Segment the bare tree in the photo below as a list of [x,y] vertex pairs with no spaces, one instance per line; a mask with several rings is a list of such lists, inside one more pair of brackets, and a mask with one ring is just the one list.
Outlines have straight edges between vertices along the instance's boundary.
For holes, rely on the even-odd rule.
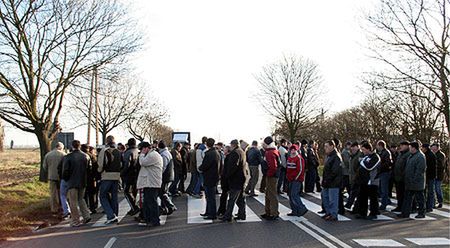
[[4,126],[2,121],[0,118],[0,152],[3,152],[4,150]]
[[[103,80],[99,87],[98,98],[99,109],[98,113],[99,125],[99,131],[102,136],[102,143],[105,144],[107,134],[116,128],[141,115],[141,111],[147,104],[145,99],[144,92],[139,90],[139,84],[135,84],[127,80],[122,80],[118,82],[107,80]],[[88,120],[89,114],[90,97],[89,96],[84,89],[77,88],[73,94],[73,106],[81,115],[83,120]],[[96,111],[92,115],[90,126],[94,128],[96,127]],[[87,122],[79,122],[83,125],[88,124]]]
[[[0,0],[0,97],[0,118],[22,131],[34,133],[39,141],[41,158],[50,150],[52,141],[61,129],[59,117],[64,104],[64,98],[66,91],[78,77],[91,71],[93,68],[125,59],[127,55],[137,50],[140,46],[140,35],[136,30],[135,22],[129,18],[125,9],[117,1],[87,0],[70,1],[66,0],[20,0],[16,1]],[[40,180],[46,180],[46,173],[41,167]]]
[[427,100],[431,106],[443,115],[446,123],[447,135],[450,135],[450,116],[449,93],[450,88],[448,63],[450,40],[449,32],[450,28],[450,0],[442,0],[425,1],[420,0],[381,0],[377,13],[367,15],[370,45],[374,58],[385,66],[382,72],[375,72],[373,80],[367,82],[376,89],[386,89],[391,91],[409,94],[411,86],[418,85],[428,90],[415,92],[416,96]]
[[259,83],[259,92],[256,96],[262,105],[265,111],[274,118],[277,122],[286,124],[290,140],[293,142],[299,134],[299,130],[307,127],[315,123],[317,119],[321,114],[323,107],[320,100],[321,80],[317,64],[310,60],[302,57],[290,56],[284,56],[281,60],[275,63],[265,66],[260,74],[255,77]]
[[151,141],[156,137],[157,133],[155,132],[162,124],[168,120],[169,116],[166,109],[164,109],[161,105],[157,103],[153,103],[143,107],[148,110],[142,114],[128,120],[126,124],[128,130],[133,137],[142,142],[147,138]]

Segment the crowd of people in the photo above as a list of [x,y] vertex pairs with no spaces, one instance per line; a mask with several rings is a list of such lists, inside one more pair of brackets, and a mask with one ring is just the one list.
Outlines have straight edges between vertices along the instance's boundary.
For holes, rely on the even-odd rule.
[[[91,222],[91,215],[96,213],[100,204],[107,217],[105,224],[117,223],[119,213],[118,194],[122,190],[129,205],[128,215],[133,216],[140,226],[151,227],[160,226],[160,215],[171,215],[177,208],[171,198],[187,194],[195,198],[206,197],[206,208],[202,215],[204,219],[227,222],[246,219],[246,197],[257,196],[260,191],[265,195],[265,212],[260,216],[269,221],[277,220],[280,214],[278,210],[278,195],[288,193],[291,211],[288,216],[303,216],[309,211],[301,200],[304,193],[321,192],[323,220],[335,221],[348,211],[361,219],[374,219],[391,204],[394,185],[398,205],[392,212],[398,212],[398,218],[409,218],[412,212],[417,212],[416,218],[425,218],[426,213],[442,207],[443,199],[441,186],[448,161],[438,144],[421,144],[417,141],[402,141],[398,147],[381,140],[375,143],[375,149],[370,142],[347,142],[341,151],[341,142],[336,139],[326,141],[323,146],[326,156],[321,161],[318,142],[304,140],[292,143],[284,139],[276,141],[269,135],[260,143],[254,140],[251,145],[242,140],[232,140],[228,146],[206,137],[192,147],[188,142],[174,144],[171,150],[164,141],[144,142],[138,143],[132,138],[125,144],[116,144],[114,136],[108,136],[104,147],[96,149],[76,140],[72,142],[71,152],[66,155],[63,143],[57,143],[54,149],[45,156],[43,166],[48,172],[51,211],[70,219],[71,226],[76,227]],[[323,170],[320,177],[318,168],[323,161]],[[189,173],[190,177],[189,186],[184,188]],[[232,213],[236,204],[238,208],[237,216]],[[220,200],[217,208],[216,195],[220,193]],[[262,172],[259,192],[256,188]]]

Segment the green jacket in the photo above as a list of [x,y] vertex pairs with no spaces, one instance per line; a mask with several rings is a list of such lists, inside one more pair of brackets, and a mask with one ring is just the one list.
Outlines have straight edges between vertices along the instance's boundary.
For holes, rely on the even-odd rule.
[[406,151],[400,152],[395,162],[394,167],[394,176],[395,182],[404,182],[405,174],[405,170],[406,164],[408,159],[411,154],[408,149],[408,151]]
[[421,191],[425,189],[426,162],[425,155],[421,151],[417,151],[415,154],[411,154],[408,158],[406,163],[405,172],[405,189],[413,191]]
[[350,158],[350,162],[349,175],[350,184],[353,184],[355,181],[358,174],[358,172],[360,165],[360,161],[364,156],[364,155],[359,149],[358,152],[356,154],[352,154]]

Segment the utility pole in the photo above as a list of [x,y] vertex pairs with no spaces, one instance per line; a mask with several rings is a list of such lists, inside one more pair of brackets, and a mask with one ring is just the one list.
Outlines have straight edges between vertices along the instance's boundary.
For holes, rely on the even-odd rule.
[[98,117],[99,113],[99,108],[98,93],[99,89],[98,78],[98,73],[97,68],[94,69],[95,77],[95,105],[96,111],[95,109],[96,127],[96,146],[100,145],[99,144],[99,121]]
[[90,98],[88,114],[87,137],[87,142],[88,146],[90,144],[91,136],[91,130],[92,112],[93,105],[94,89],[94,83],[96,72],[96,71],[94,68],[91,82],[90,93]]

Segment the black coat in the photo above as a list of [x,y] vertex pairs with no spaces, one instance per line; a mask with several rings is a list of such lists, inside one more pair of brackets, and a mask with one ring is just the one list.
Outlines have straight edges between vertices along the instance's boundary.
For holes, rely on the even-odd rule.
[[327,156],[324,167],[323,173],[322,186],[325,188],[341,188],[343,179],[341,163],[342,161],[341,157],[338,154],[336,150],[334,150]]
[[62,174],[62,178],[67,182],[67,188],[69,189],[74,188],[81,189],[86,187],[87,183],[87,171],[90,161],[90,159],[88,155],[79,150],[74,150],[73,152],[65,156],[63,164]]
[[230,189],[237,190],[243,190],[243,187],[245,183],[244,166],[244,159],[241,152],[237,150],[241,148],[237,148],[229,153],[225,159],[224,168],[224,174],[223,176],[227,183]]
[[440,181],[443,181],[444,179],[445,170],[446,166],[446,158],[445,154],[441,151],[440,150],[435,154],[437,158],[437,174],[436,179]]
[[138,174],[139,172],[139,167],[138,163],[139,151],[136,147],[130,147],[124,152],[122,164],[123,166],[121,172],[121,176],[125,183],[132,184],[136,183]]
[[381,173],[386,172],[391,172],[391,171],[393,164],[392,156],[389,150],[385,149],[383,149],[379,154],[381,161],[379,172]]
[[426,163],[426,181],[428,181],[436,179],[437,175],[437,160],[436,156],[432,151],[428,149],[425,153]]
[[199,168],[202,172],[204,180],[204,185],[207,187],[212,187],[216,186],[219,180],[220,153],[214,148],[212,148],[205,152],[205,156],[204,157],[201,165]]

